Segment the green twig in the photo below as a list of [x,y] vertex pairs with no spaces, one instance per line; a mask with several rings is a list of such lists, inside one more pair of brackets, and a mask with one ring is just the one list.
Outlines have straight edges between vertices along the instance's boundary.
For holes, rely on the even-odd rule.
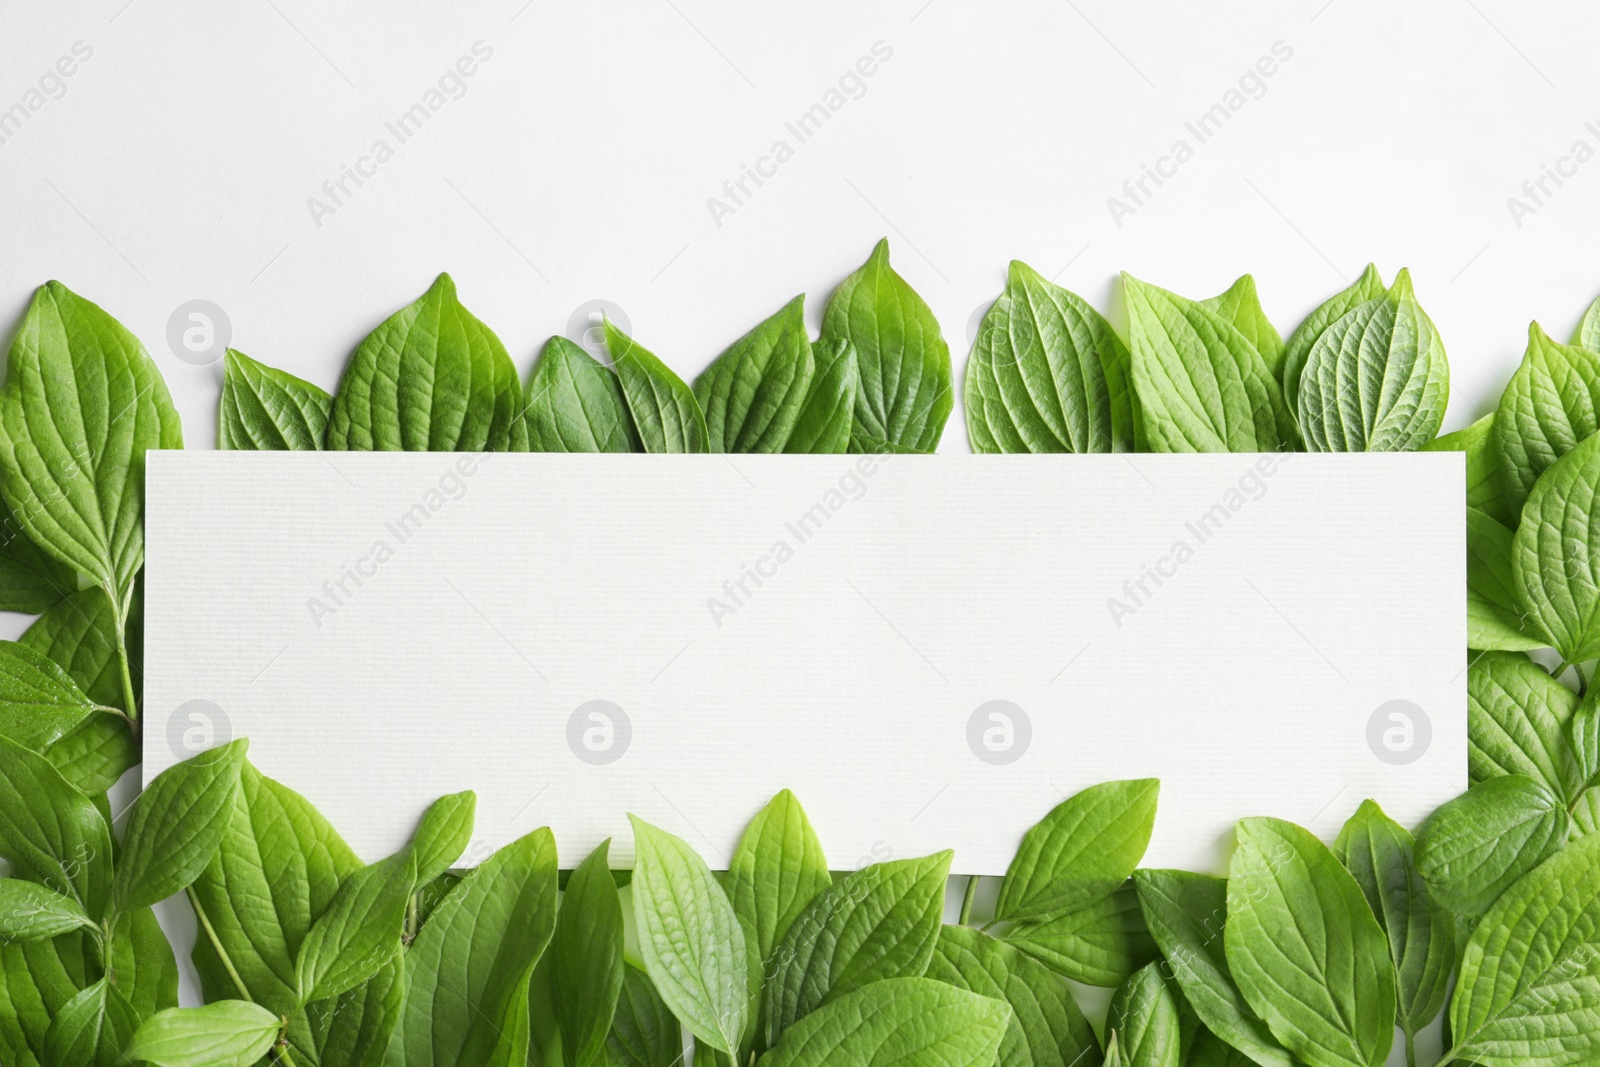
[[205,911],[191,885],[185,891],[200,924],[243,1000],[254,1002],[216,933]]
[[958,922],[961,925],[968,925],[980,876],[969,876],[960,910]]

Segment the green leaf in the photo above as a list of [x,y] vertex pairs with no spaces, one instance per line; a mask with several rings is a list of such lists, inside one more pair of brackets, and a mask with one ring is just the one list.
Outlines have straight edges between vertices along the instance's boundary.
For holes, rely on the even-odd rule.
[[98,961],[87,934],[71,933],[47,940],[29,943],[0,943],[0,1060],[8,1067],[38,1067],[45,1053],[44,1044],[53,1018],[65,1004],[99,977]]
[[1538,623],[1527,617],[1516,596],[1514,570],[1514,532],[1483,511],[1469,507],[1467,513],[1468,647],[1472,649],[1522,651],[1543,647],[1546,641],[1538,632]]
[[1178,1003],[1162,976],[1159,963],[1151,963],[1132,974],[1112,997],[1106,1028],[1115,1036],[1122,1060],[1131,1067],[1179,1067],[1181,1052],[1180,1025]]
[[93,918],[102,914],[108,896],[111,873],[111,839],[106,820],[90,799],[69,785],[44,757],[0,736],[0,854],[12,863],[14,873],[68,896]]
[[1152,452],[1251,452],[1280,450],[1293,442],[1296,433],[1279,385],[1259,353],[1232,324],[1211,309],[1123,274],[1128,309],[1133,383],[1143,414],[1144,441]]
[[554,1003],[567,1067],[603,1067],[606,1063],[606,1039],[611,1030],[624,982],[623,945],[624,936],[623,915],[617,889],[608,865],[609,838],[576,868],[563,895],[550,948]]
[[132,1039],[140,1024],[139,1016],[118,990],[102,978],[85,989],[65,1004],[55,1016],[45,1037],[45,1060],[53,1067],[117,1067],[126,1062],[121,1052]]
[[1435,810],[1418,830],[1416,864],[1436,899],[1457,914],[1468,916],[1483,914],[1508,886],[1564,845],[1569,831],[1568,814],[1561,800],[1542,784],[1519,773],[1486,780]]
[[987,1067],[994,1063],[1012,1014],[1004,1002],[923,978],[905,977],[876,982],[842,996],[804,1018],[786,1032],[780,1044],[761,1058],[758,1067],[872,1067],[891,1064],[926,1064],[941,1067]]
[[1600,298],[1596,298],[1586,310],[1574,332],[1570,343],[1594,350],[1600,350]]
[[328,907],[311,926],[296,956],[296,982],[300,1004],[341,995],[367,980],[400,951],[406,911],[418,874],[410,849],[348,875]]
[[1494,415],[1490,414],[1461,430],[1443,435],[1421,447],[1420,451],[1459,451],[1465,454],[1467,483],[1466,502],[1469,507],[1478,509],[1508,527],[1515,527],[1520,516],[1511,506],[1504,493],[1497,448],[1493,442]]
[[161,1010],[178,1005],[179,973],[173,949],[152,909],[144,908],[123,915],[117,922],[117,935],[111,947],[111,967],[117,989],[143,1019]]
[[404,989],[404,959],[396,955],[383,964],[375,975],[363,985],[341,997],[308,1005],[306,1011],[312,1033],[323,1035],[316,1056],[321,1067],[381,1067],[403,1007]]
[[1571,787],[1566,795],[1572,800],[1592,786],[1600,785],[1600,691],[1592,686],[1575,710],[1567,726],[1567,737],[1572,763]]
[[748,959],[744,932],[725,893],[696,852],[681,839],[630,815],[635,835],[637,857],[631,884],[640,950],[648,973],[666,1004],[700,1041],[732,1054],[745,1030],[748,1014]]
[[1130,355],[1107,321],[1086,302],[1064,288],[1055,286],[1019,260],[1011,262],[1006,289],[984,316],[966,371],[965,400],[969,438],[974,452],[1071,453],[1133,451],[1135,442],[1135,410],[1130,374]]
[[89,576],[120,602],[125,602],[143,560],[142,491],[146,450],[182,448],[180,420],[159,372],[139,341],[102,309],[53,280],[36,291],[10,353],[4,386],[0,388],[0,469],[5,499],[32,540],[57,560]]
[[683,1054],[682,1028],[644,972],[631,964],[625,964],[621,992],[611,1030],[605,1042],[610,1067],[679,1067]]
[[543,452],[642,452],[617,375],[568,339],[553,335],[546,343],[528,384],[525,417],[531,450]]
[[1509,506],[1515,512],[1526,501],[1543,472],[1600,428],[1600,353],[1583,347],[1558,344],[1533,322],[1524,359],[1502,393],[1496,413],[1493,436]]
[[18,941],[27,942],[47,939],[94,923],[77,901],[43,885],[15,878],[0,878],[0,942]]
[[408,847],[415,864],[415,885],[424,885],[433,881],[452,867],[465,851],[473,834],[476,797],[472,790],[441,796],[428,807]]
[[1230,323],[1256,348],[1273,377],[1280,382],[1285,355],[1285,343],[1261,306],[1255,281],[1251,275],[1245,274],[1236,280],[1230,288],[1215,297],[1200,301],[1200,305],[1215,312]]
[[359,451],[508,451],[526,434],[521,425],[521,391],[516,370],[498,337],[459,302],[450,275],[442,273],[424,295],[386,320],[361,343],[349,362],[332,405],[326,438],[327,449]]
[[1579,702],[1576,694],[1522,654],[1491,652],[1473,658],[1468,670],[1468,770],[1473,784],[1504,775],[1524,775],[1546,786],[1551,792],[1571,800],[1577,792],[1567,761],[1567,727]]
[[549,830],[540,829],[505,846],[460,881],[428,919],[405,958],[406,988],[402,1019],[388,1050],[387,1067],[453,1067],[458,1064],[524,1065],[529,1043],[529,987],[533,970],[551,938],[556,916],[558,875],[555,845]]
[[276,1039],[280,1026],[280,1019],[262,1007],[244,1001],[228,1000],[193,1008],[174,1008],[159,1013],[143,1023],[126,1049],[126,1056],[133,1061],[146,1061],[154,1067],[249,1067],[266,1054]]
[[1324,330],[1308,354],[1299,384],[1297,413],[1300,430],[1309,451],[1348,452],[1371,451],[1413,451],[1436,437],[1449,397],[1449,372],[1443,344],[1432,321],[1410,295],[1410,280],[1404,269],[1389,292],[1352,309]]
[[852,437],[859,433],[917,452],[934,451],[953,406],[951,361],[948,347],[930,307],[890,265],[887,238],[879,241],[865,264],[839,284],[826,307],[821,334],[824,340],[849,342],[855,348],[859,375]]
[[943,926],[926,976],[987,997],[1005,1001],[1012,1008],[1012,1019],[1000,1044],[998,1067],[1079,1067],[1092,1060],[1099,1046],[1093,1031],[1065,985],[1041,964],[1017,950],[969,927]]
[[1342,829],[1334,849],[1342,862],[1355,878],[1387,938],[1396,975],[1398,1023],[1405,1032],[1413,1036],[1437,1017],[1444,1004],[1455,953],[1454,919],[1434,898],[1417,867],[1412,836],[1384,813],[1374,800],[1365,800]]
[[812,344],[812,354],[816,369],[808,393],[783,451],[792,454],[838,454],[848,452],[860,378],[856,350],[848,341],[836,338],[823,338]]
[[1227,881],[1185,871],[1148,869],[1135,872],[1134,883],[1145,920],[1188,1004],[1207,1029],[1262,1067],[1293,1067],[1295,1062],[1245,1000],[1234,981],[1226,957],[1224,933],[1227,913]]
[[874,864],[847,875],[818,894],[793,922],[773,954],[767,984],[762,1033],[768,1047],[775,1046],[781,1033],[828,1000],[882,978],[922,976],[931,961],[940,933],[951,851],[925,857]]
[[44,612],[78,589],[78,576],[74,569],[60,562],[38,547],[30,538],[4,501],[0,499],[0,610],[34,614]]
[[86,716],[97,714],[97,705],[84,694],[67,671],[46,656],[20,643],[0,640],[0,735],[36,751],[41,751],[76,727]]
[[1008,870],[996,905],[995,918],[999,921],[1040,921],[1074,911],[1107,896],[1124,884],[1142,859],[1153,831],[1159,792],[1157,778],[1104,783],[1087,788],[1064,801],[1026,833]]
[[1464,949],[1449,1017],[1456,1059],[1490,1067],[1547,1067],[1594,1062],[1600,1051],[1600,881],[1594,874],[1600,867],[1600,836],[1588,836],[1565,848],[1510,887],[1484,915]]
[[690,387],[656,356],[635,342],[607,319],[605,323],[606,346],[644,452],[652,453],[702,453],[708,451],[708,433],[705,418]]
[[1375,265],[1369,263],[1359,278],[1349,287],[1327,300],[1309,315],[1294,332],[1286,343],[1281,377],[1284,394],[1291,409],[1297,409],[1301,378],[1312,349],[1325,331],[1346,314],[1365,302],[1382,297],[1387,289]]
[[221,747],[202,752],[158,774],[131,807],[112,886],[110,909],[114,913],[148,906],[186,888],[198,878],[216,854],[227,828],[226,813],[232,809],[248,744],[247,738],[239,738]]
[[1600,435],[1590,437],[1550,467],[1535,487],[1523,510],[1523,521],[1514,539],[1514,572],[1519,602],[1567,662],[1582,662],[1600,656]]
[[1018,923],[1004,933],[1000,939],[1039,959],[1058,974],[1087,985],[1115,988],[1135,971],[1158,956],[1156,945],[1145,925],[1135,891],[1130,883],[1082,908],[1045,921]]
[[1184,1067],[1248,1067],[1257,1062],[1244,1052],[1231,1046],[1211,1032],[1203,1030],[1197,1035]]
[[694,393],[705,416],[710,451],[733,453],[783,453],[807,400],[817,367],[804,321],[804,296],[800,295],[727,348],[694,382]]
[[218,424],[218,448],[225,450],[317,450],[323,447],[334,398],[317,386],[284,371],[266,365],[230,348],[224,356],[224,372]]
[[1600,787],[1591,787],[1582,793],[1571,810],[1572,826],[1571,834],[1574,838],[1593,834],[1600,833]]
[[1229,968],[1252,1009],[1266,1021],[1275,1038],[1311,1067],[1380,1067],[1393,1043],[1396,1005],[1395,975],[1386,939],[1356,881],[1320,841],[1300,827],[1276,819],[1248,818],[1237,824],[1238,847],[1231,861],[1224,937]]

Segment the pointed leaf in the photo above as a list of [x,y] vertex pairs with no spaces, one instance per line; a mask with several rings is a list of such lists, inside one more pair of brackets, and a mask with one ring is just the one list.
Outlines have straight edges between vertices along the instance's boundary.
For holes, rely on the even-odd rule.
[[232,348],[225,352],[223,385],[218,422],[218,448],[226,450],[315,450],[322,449],[334,399],[319,387],[293,375],[254,360]]
[[1158,956],[1157,947],[1145,925],[1135,891],[1130,884],[1081,908],[1041,922],[1022,922],[1011,927],[1000,938],[1041,961],[1057,973],[1082,984],[1112,988],[1121,984],[1128,976]]
[[606,1042],[608,1061],[613,1067],[679,1067],[683,1054],[682,1026],[668,1008],[645,973],[631,964],[625,964],[621,994],[611,1030]]
[[1546,786],[1519,774],[1487,779],[1434,811],[1419,829],[1416,850],[1416,866],[1437,900],[1456,914],[1468,916],[1482,914],[1506,888],[1565,844],[1569,829],[1568,813],[1562,803]]
[[623,944],[624,933],[622,908],[608,862],[609,839],[601,844],[574,872],[563,895],[550,948],[554,1002],[567,1067],[605,1067],[607,1041],[624,983]]
[[124,1053],[132,1061],[146,1061],[153,1067],[249,1067],[266,1054],[276,1039],[280,1026],[279,1018],[263,1008],[248,1002],[234,1000],[219,1002],[196,1008],[174,1008],[159,1013],[142,1024]]
[[1203,306],[1215,312],[1234,326],[1258,351],[1275,379],[1280,381],[1285,353],[1285,343],[1261,306],[1255,281],[1251,275],[1247,274],[1237,279],[1230,288],[1217,296],[1198,302]]
[[0,855],[11,862],[14,872],[69,897],[92,918],[102,914],[109,892],[111,876],[111,839],[105,817],[86,796],[69,785],[44,757],[0,736]]
[[694,393],[706,418],[709,451],[733,453],[775,453],[784,451],[806,401],[817,368],[804,321],[804,296],[800,295],[727,348],[694,382]]
[[1359,278],[1351,286],[1330,298],[1310,314],[1294,332],[1286,343],[1281,378],[1284,394],[1291,409],[1297,408],[1303,370],[1313,348],[1324,332],[1347,313],[1366,302],[1383,296],[1387,289],[1374,264],[1368,264]]
[[542,452],[637,452],[642,450],[617,374],[591,357],[584,349],[563,337],[553,335],[546,343],[527,386],[526,418],[530,450]]
[[1514,572],[1518,596],[1522,607],[1567,662],[1582,662],[1600,656],[1600,434],[1590,437],[1550,467],[1536,485],[1523,510],[1523,520],[1514,539]]
[[645,349],[607,320],[605,324],[606,344],[626,402],[644,451],[650,453],[700,453],[708,451],[709,436],[704,416],[691,388],[656,356]]
[[813,361],[816,367],[809,390],[783,452],[794,454],[840,454],[848,451],[859,386],[859,370],[855,348],[845,339],[823,338],[812,344]]
[[1112,998],[1107,1023],[1108,1030],[1115,1035],[1122,1059],[1131,1067],[1179,1067],[1181,1051],[1179,1012],[1177,1000],[1162,975],[1159,964],[1151,963],[1131,975]]
[[1473,784],[1504,775],[1521,774],[1540,782],[1554,794],[1573,800],[1578,792],[1567,763],[1567,727],[1579,702],[1576,694],[1522,654],[1493,652],[1474,657],[1468,668],[1468,768]]
[[45,1038],[46,1060],[54,1067],[112,1067],[126,1062],[122,1051],[132,1039],[140,1024],[139,1015],[115,987],[102,978],[85,989],[61,1008],[53,1020]]
[[74,728],[87,716],[98,714],[95,703],[85,695],[67,671],[45,655],[17,642],[0,640],[0,735],[36,751],[42,751]]
[[43,885],[15,878],[0,878],[0,942],[28,942],[47,939],[94,923],[77,901]]
[[1503,392],[1495,415],[1493,436],[1509,506],[1518,512],[1545,470],[1600,428],[1600,353],[1583,347],[1558,344],[1533,322],[1524,359]]
[[428,807],[408,847],[415,864],[415,884],[420,886],[431,882],[453,866],[467,848],[473,834],[476,796],[472,790],[442,796]]
[[1002,921],[1043,920],[1076,910],[1105,897],[1124,884],[1142,859],[1153,831],[1159,792],[1157,778],[1104,783],[1085,789],[1057,806],[1025,835],[1008,871],[996,907],[995,918]]
[[300,1004],[340,996],[374,976],[381,967],[400,952],[406,911],[418,872],[410,849],[349,875],[329,905],[308,932],[296,956],[296,981]]
[[1484,512],[1470,506],[1467,510],[1468,647],[1473,649],[1523,651],[1545,646],[1545,639],[1539,633],[1538,623],[1527,616],[1517,598],[1514,571],[1514,532]]

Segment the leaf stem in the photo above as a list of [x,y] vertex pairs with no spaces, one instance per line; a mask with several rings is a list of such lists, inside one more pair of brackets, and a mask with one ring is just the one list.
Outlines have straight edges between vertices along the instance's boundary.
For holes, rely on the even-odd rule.
[[200,924],[243,1000],[253,1003],[253,1000],[216,933],[198,897],[190,885],[185,891]]
[[117,596],[109,587],[104,587],[113,609],[116,649],[124,698],[126,705],[126,716],[137,737],[138,729],[138,707],[131,675],[131,667],[126,638],[128,614],[128,604]]
[[969,922],[979,880],[979,876],[972,874],[968,879],[957,923],[964,926],[969,924]]
[[287,1026],[286,1026],[275,1048],[277,1062],[288,1067],[295,1067],[295,1061],[289,1051],[287,1039]]
[[1404,1031],[1404,1042],[1406,1062],[1407,1067],[1417,1067],[1415,1040],[1414,1034],[1408,1031]]

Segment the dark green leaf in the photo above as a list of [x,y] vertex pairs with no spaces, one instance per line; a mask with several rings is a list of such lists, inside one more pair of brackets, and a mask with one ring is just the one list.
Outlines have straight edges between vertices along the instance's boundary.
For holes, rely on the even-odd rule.
[[704,416],[690,387],[656,356],[638,344],[607,320],[605,324],[606,344],[627,405],[644,452],[652,453],[700,453],[708,451],[708,432]]
[[78,576],[73,568],[59,561],[35,545],[4,500],[0,500],[0,610],[36,614],[46,611],[78,589]]
[[296,956],[296,982],[300,1004],[342,995],[375,975],[381,967],[399,953],[407,906],[418,875],[410,849],[348,875],[326,910],[310,928]]
[[822,338],[811,346],[816,369],[809,392],[783,451],[794,454],[836,454],[848,451],[860,378],[855,348],[846,339]]
[[645,972],[626,963],[621,993],[611,1031],[606,1042],[608,1060],[612,1067],[678,1067],[682,1060],[683,1039],[681,1025],[668,1009]]
[[101,915],[108,899],[111,877],[111,839],[106,820],[90,799],[68,784],[46,758],[0,736],[0,854],[11,862],[16,873],[70,897],[93,919]]
[[733,453],[777,453],[785,450],[808,396],[817,369],[804,320],[804,296],[800,295],[727,348],[694,382],[694,394],[706,418],[709,451]]
[[132,1039],[140,1023],[139,1015],[116,988],[101,978],[65,1004],[55,1016],[45,1037],[45,1060],[53,1067],[118,1067],[127,1061],[121,1053]]
[[547,341],[527,387],[526,419],[530,450],[543,452],[642,452],[617,375],[568,339],[554,335]]
[[622,908],[608,863],[609,839],[601,844],[574,872],[563,895],[550,948],[554,1003],[567,1067],[605,1067],[607,1042],[624,982]]

